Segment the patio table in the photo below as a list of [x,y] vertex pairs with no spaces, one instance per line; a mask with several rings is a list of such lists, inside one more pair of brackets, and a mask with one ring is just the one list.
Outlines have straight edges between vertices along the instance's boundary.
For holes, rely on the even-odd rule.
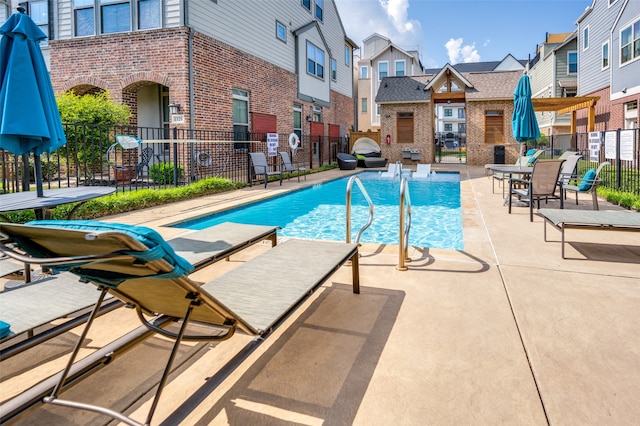
[[81,186],[79,187],[74,187],[44,190],[43,197],[37,197],[36,191],[27,191],[0,195],[0,216],[8,221],[8,218],[2,213],[16,211],[33,209],[37,219],[43,219],[48,211],[60,205],[80,202],[68,213],[67,220],[71,218],[81,204],[89,200],[112,194],[116,189],[115,187],[101,186]]
[[[524,179],[528,179],[533,171],[533,167],[526,166],[510,165],[492,165],[490,168],[492,172],[508,174],[510,179],[515,175],[522,175]],[[517,206],[528,206],[528,203],[521,201],[519,201],[512,205]],[[506,198],[503,205],[507,205],[508,201]],[[504,195],[504,189],[503,191],[503,197]]]

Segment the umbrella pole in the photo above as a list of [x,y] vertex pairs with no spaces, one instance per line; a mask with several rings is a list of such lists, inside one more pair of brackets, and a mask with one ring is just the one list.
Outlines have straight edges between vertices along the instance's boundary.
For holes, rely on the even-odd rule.
[[22,161],[23,171],[21,175],[22,179],[22,191],[29,191],[30,189],[30,177],[29,158],[28,154],[22,154]]
[[518,164],[520,168],[522,167],[522,163],[523,149],[523,142],[522,142],[520,143],[519,144],[519,159]]
[[36,186],[37,197],[42,198],[43,196],[43,188],[42,175],[41,160],[39,155],[34,154],[34,170]]

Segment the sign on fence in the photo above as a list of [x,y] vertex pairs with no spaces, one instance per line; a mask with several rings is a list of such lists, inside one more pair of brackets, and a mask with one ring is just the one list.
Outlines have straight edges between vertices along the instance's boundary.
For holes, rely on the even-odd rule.
[[610,131],[605,133],[605,158],[609,160],[614,160],[617,158],[616,139],[616,133],[618,133],[614,131]]
[[276,133],[267,133],[267,142],[268,156],[272,157],[278,155],[278,134]]
[[590,161],[599,162],[599,154],[601,146],[600,132],[589,132],[589,143],[590,157]]
[[634,161],[635,135],[635,130],[622,130],[620,133],[620,159],[624,161]]

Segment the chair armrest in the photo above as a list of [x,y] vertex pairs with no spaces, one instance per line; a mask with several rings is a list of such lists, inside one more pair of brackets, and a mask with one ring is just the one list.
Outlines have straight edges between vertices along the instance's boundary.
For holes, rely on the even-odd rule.
[[529,184],[532,182],[529,180],[527,180],[519,178],[511,178],[510,181],[510,183],[518,183]]

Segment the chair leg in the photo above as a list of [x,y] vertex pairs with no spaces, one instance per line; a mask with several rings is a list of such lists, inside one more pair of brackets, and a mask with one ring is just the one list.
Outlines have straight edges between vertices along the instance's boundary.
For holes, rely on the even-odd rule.
[[594,210],[599,210],[599,207],[597,198],[597,194],[595,190],[592,191],[592,195]]

